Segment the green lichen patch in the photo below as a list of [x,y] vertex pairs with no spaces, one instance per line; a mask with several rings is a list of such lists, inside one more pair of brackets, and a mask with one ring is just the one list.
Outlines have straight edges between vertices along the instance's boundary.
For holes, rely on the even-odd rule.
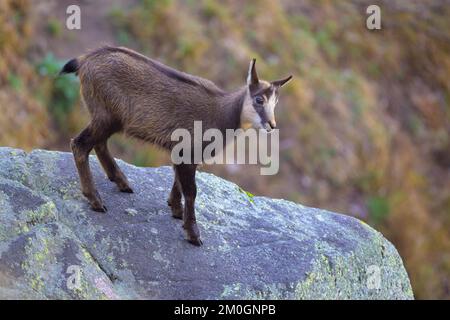
[[[197,248],[185,241],[181,222],[172,218],[166,201],[173,181],[173,169],[168,167],[152,168],[139,168],[120,162],[121,168],[132,184],[135,194],[123,194],[107,179],[95,157],[90,158],[94,180],[108,210],[106,214],[93,213],[79,189],[78,177],[71,154],[38,150],[29,154],[0,147],[0,168],[17,169],[13,174],[0,171],[0,295],[58,299],[267,299],[412,299],[413,295],[407,274],[396,250],[382,235],[357,219],[323,210],[306,207],[289,201],[253,196],[236,185],[208,173],[199,172],[197,177],[198,191],[196,214],[204,246]],[[4,286],[1,282],[1,277],[8,280]]]

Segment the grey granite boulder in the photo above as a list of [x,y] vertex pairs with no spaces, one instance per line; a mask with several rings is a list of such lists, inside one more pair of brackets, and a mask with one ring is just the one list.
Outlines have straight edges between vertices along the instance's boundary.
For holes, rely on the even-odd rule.
[[134,188],[135,194],[120,193],[114,184],[106,178],[95,157],[91,157],[91,166],[97,186],[109,211],[105,214],[92,212],[80,191],[78,179],[71,154],[38,150],[28,153],[12,148],[0,148],[0,298],[51,299],[350,299],[412,299],[413,295],[407,274],[397,251],[382,235],[364,223],[352,217],[307,207],[287,201],[251,196],[234,184],[210,174],[200,172],[197,177],[198,193],[196,208],[204,246],[196,247],[184,241],[181,221],[172,219],[166,201],[173,178],[171,167],[149,168],[138,168],[120,161],[120,165]]

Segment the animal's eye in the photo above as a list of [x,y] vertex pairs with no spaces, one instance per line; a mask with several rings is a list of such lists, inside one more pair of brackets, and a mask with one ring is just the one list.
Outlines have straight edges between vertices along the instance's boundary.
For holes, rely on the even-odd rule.
[[261,105],[265,104],[264,103],[264,100],[262,96],[256,96],[254,99],[255,103]]

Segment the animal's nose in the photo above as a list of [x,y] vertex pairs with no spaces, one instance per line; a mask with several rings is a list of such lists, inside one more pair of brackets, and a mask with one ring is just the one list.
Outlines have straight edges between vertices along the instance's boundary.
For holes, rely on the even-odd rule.
[[276,121],[275,120],[271,120],[270,122],[269,120],[269,124],[272,129],[275,129],[276,127]]

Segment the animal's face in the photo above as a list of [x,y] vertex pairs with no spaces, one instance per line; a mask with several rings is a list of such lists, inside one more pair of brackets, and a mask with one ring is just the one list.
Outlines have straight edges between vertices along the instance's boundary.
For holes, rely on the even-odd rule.
[[293,77],[291,76],[284,79],[271,82],[260,80],[258,78],[255,67],[255,59],[253,59],[250,64],[247,80],[248,91],[244,103],[241,118],[241,123],[243,128],[247,128],[252,127],[256,129],[263,129],[270,131],[276,127],[275,112],[274,114],[275,108],[278,102],[279,94],[279,89]]

